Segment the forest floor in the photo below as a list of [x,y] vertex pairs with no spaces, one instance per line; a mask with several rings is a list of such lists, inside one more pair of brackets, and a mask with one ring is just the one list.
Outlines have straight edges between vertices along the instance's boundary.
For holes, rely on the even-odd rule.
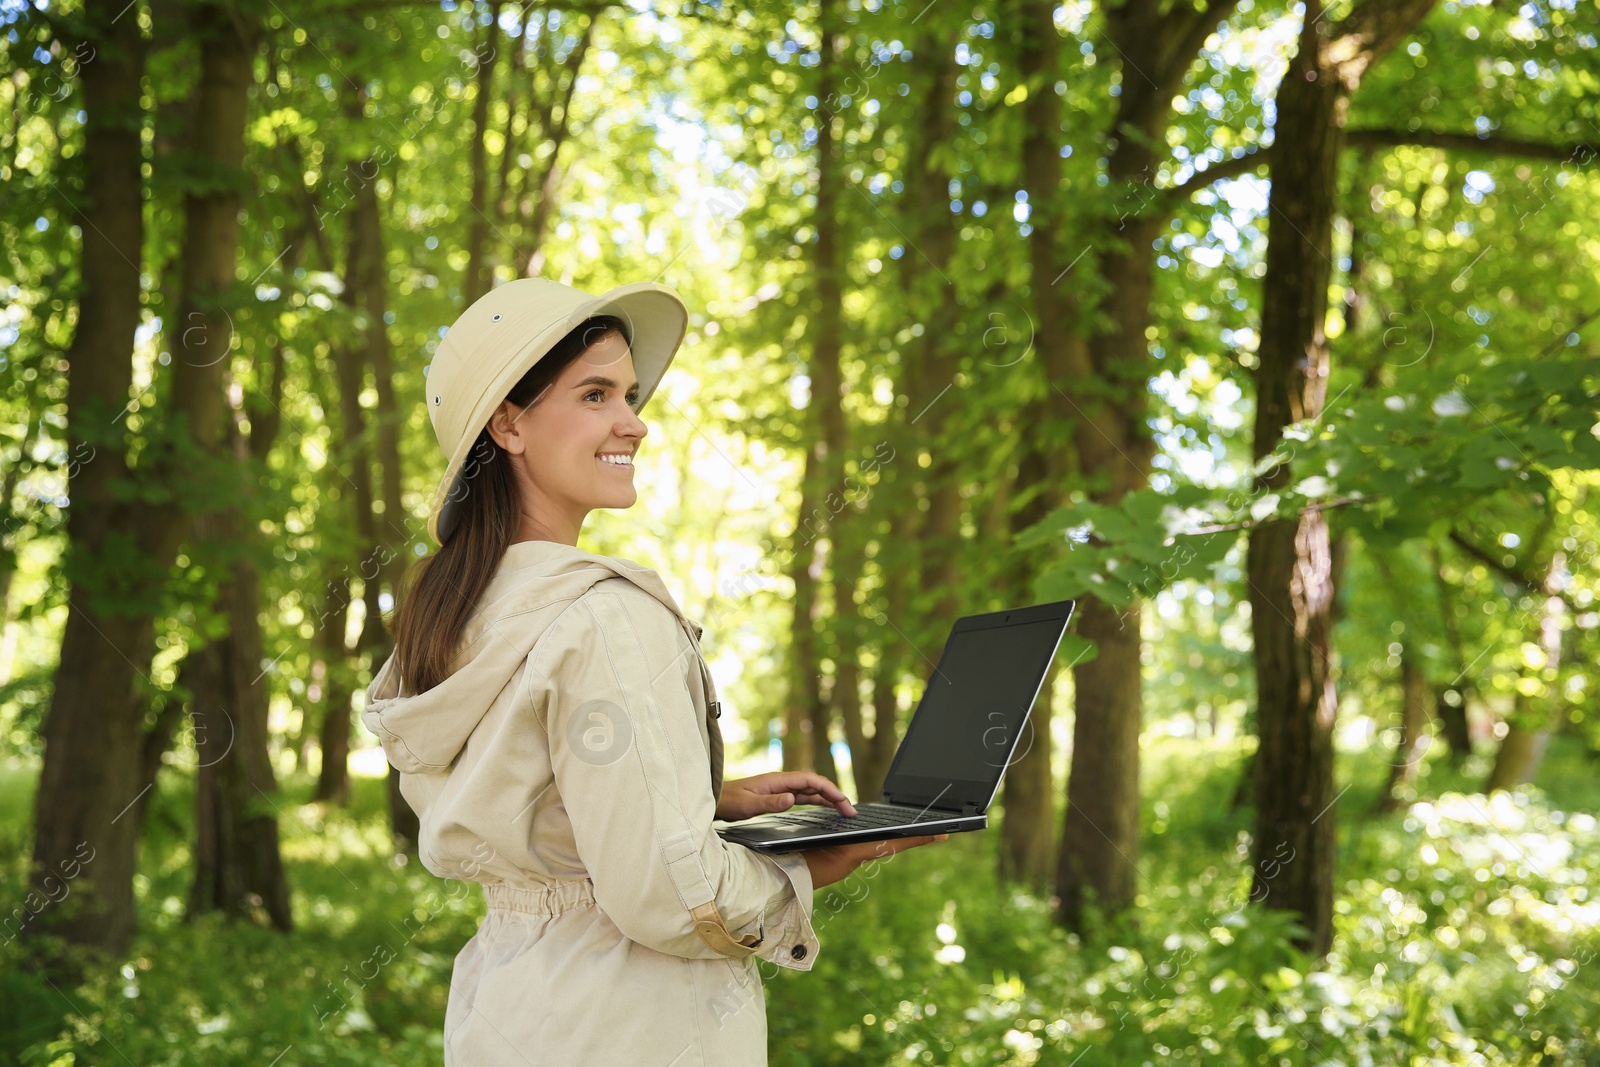
[[[1413,1065],[1600,1064],[1600,825],[1600,780],[1594,757],[1560,737],[1551,744],[1534,789],[1491,797],[1470,792],[1486,768],[1430,761],[1419,787],[1425,799],[1387,816],[1367,815],[1387,768],[1368,751],[1341,753],[1336,947],[1315,969],[1293,951],[1283,915],[1249,906],[1248,812],[1228,808],[1245,752],[1239,743],[1158,737],[1145,747],[1142,892],[1134,919],[1095,922],[1082,938],[1051,925],[1048,899],[995,884],[995,834],[958,835],[935,849],[911,851],[816,894],[814,920],[822,948],[810,973],[765,967],[772,1067],[909,1063],[1132,1065],[1148,1063]],[[68,991],[51,988],[20,972],[15,941],[0,945],[0,1064],[230,1066],[437,1064],[452,960],[484,912],[481,894],[389,858],[382,780],[357,776],[347,810],[303,804],[314,782],[298,775],[283,783],[281,831],[297,927],[289,936],[213,918],[183,922],[190,867],[191,783],[170,771],[152,801],[137,887],[141,930],[124,966]],[[0,767],[0,901],[20,902],[36,765],[18,761]]]

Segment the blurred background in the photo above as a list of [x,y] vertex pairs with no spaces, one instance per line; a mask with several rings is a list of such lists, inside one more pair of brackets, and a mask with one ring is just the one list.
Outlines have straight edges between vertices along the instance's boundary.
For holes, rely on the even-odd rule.
[[654,566],[705,631],[733,776],[808,767],[872,799],[955,617],[1071,596],[1079,606],[983,832],[866,867],[813,900],[821,951],[809,975],[765,967],[773,1064],[1599,1064],[1600,702],[1595,698],[1600,441],[1600,9],[1594,2],[826,0],[790,5],[242,0],[0,0],[0,293],[0,1063],[229,1065],[438,1063],[452,960],[484,914],[477,887],[433,877],[416,860],[416,823],[359,717],[366,685],[390,651],[395,590],[430,545],[424,520],[444,463],[421,399],[432,348],[461,310],[500,281],[540,275],[593,292],[644,279],[674,286],[692,310],[690,332],[649,410],[633,508],[592,514],[579,547]]

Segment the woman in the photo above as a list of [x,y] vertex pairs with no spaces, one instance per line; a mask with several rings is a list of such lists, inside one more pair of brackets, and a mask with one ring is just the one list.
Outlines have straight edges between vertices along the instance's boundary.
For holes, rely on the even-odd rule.
[[797,970],[811,969],[819,946],[811,924],[813,889],[841,880],[866,860],[947,836],[917,837],[768,857],[722,841],[710,824],[807,803],[855,812],[835,783],[811,772],[777,772],[723,784],[719,705],[699,647],[700,628],[685,616],[653,569],[575,548],[588,511],[634,504],[632,461],[647,431],[638,414],[673,358],[688,320],[675,292],[652,282],[625,285],[599,297],[544,279],[522,279],[496,288],[471,306],[445,335],[427,372],[428,409],[448,463],[428,524],[441,548],[419,566],[398,610],[396,649],[370,685],[363,721],[380,740],[420,821],[420,859],[436,875],[482,882],[489,913],[456,959],[445,1021],[445,1063],[473,1067],[588,1064],[737,1065],[766,1064],[765,994],[754,957]]

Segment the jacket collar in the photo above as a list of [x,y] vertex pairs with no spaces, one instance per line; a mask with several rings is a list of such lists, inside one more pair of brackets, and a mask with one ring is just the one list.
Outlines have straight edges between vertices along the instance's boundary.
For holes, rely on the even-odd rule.
[[652,569],[625,559],[588,552],[560,542],[530,540],[511,543],[506,550],[490,588],[503,583],[519,583],[525,579],[525,572],[531,570],[550,576],[584,574],[597,566],[627,578],[668,606],[681,618],[687,618],[657,572]]
[[715,687],[698,644],[703,629],[684,614],[657,571],[628,560],[592,553],[556,541],[523,541],[510,544],[463,632],[452,675],[426,693],[401,695],[392,653],[369,684],[363,721],[381,740],[392,765],[404,772],[437,771],[450,766],[488,709],[482,693],[498,693],[519,667],[541,634],[526,626],[498,625],[504,620],[562,600],[576,599],[596,583],[620,575],[669,607],[690,636],[701,671],[706,700],[713,788],[720,795],[723,749]]

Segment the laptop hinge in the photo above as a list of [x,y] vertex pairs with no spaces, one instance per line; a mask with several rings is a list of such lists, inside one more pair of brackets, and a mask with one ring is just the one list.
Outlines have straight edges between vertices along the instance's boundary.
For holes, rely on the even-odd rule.
[[[884,802],[893,805],[915,807],[929,807],[922,799],[908,800],[897,798],[894,794],[885,792],[883,796]],[[968,801],[963,803],[960,813],[962,815],[970,815],[977,814],[980,810],[980,804],[975,801]]]

